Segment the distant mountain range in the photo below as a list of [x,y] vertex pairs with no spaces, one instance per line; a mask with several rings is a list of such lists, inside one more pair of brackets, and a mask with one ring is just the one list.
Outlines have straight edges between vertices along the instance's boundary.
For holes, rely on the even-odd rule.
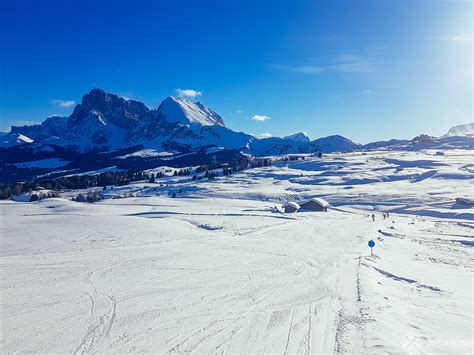
[[[311,140],[306,134],[301,132],[281,138],[277,137],[263,138],[259,139],[250,134],[234,131],[226,127],[224,121],[220,115],[200,102],[194,103],[179,97],[168,97],[155,109],[151,109],[139,101],[128,100],[100,89],[94,89],[85,95],[69,117],[50,117],[40,124],[29,126],[12,126],[10,133],[0,133],[0,167],[3,175],[7,176],[9,180],[23,176],[24,169],[28,169],[28,176],[58,170],[71,171],[100,168],[120,165],[124,170],[128,165],[139,168],[175,163],[192,165],[191,155],[195,161],[214,161],[219,158],[224,161],[230,157],[236,161],[244,155],[265,156],[286,154],[346,151],[357,149],[366,149],[408,147],[419,147],[428,144],[435,145],[439,143],[435,137],[421,136],[410,141],[404,140],[381,141],[364,145],[357,144],[347,138],[337,135]],[[458,135],[472,135],[474,131],[473,124],[454,127],[441,139],[446,139]],[[45,159],[55,159],[54,164],[49,166]],[[35,166],[34,161],[42,160],[41,167]],[[91,159],[102,162],[101,164],[92,163]],[[196,154],[204,155],[197,159]],[[189,159],[182,158],[187,154]]]
[[150,109],[142,103],[134,100],[127,100],[99,89],[94,89],[83,97],[82,102],[75,107],[73,113],[68,117],[50,117],[40,124],[31,126],[12,126],[11,132],[1,137],[0,147],[7,147],[20,144],[30,144],[41,150],[46,146],[57,146],[79,152],[103,152],[135,146],[162,151],[181,152],[207,145],[213,145],[229,149],[238,149],[254,155],[313,152],[322,150],[328,152],[351,149],[360,146],[343,137],[333,136],[311,141],[303,132],[283,138],[269,138],[259,139],[249,134],[234,131],[228,128],[219,114],[199,102],[194,103],[182,98],[169,97],[162,101],[157,109]]

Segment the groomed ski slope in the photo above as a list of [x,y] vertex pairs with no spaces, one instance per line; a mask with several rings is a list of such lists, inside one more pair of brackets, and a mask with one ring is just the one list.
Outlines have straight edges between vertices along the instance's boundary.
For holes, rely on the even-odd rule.
[[[110,195],[132,190],[141,196],[90,204],[71,202],[68,197],[29,203],[2,201],[0,262],[1,272],[1,353],[97,353],[153,352],[164,353],[321,353],[350,352],[469,353],[473,351],[473,311],[472,250],[474,231],[474,209],[454,204],[454,197],[469,196],[473,183],[473,154],[468,151],[447,151],[444,157],[428,151],[405,153],[376,152],[332,155],[321,160],[313,158],[243,172],[211,181],[190,182],[187,177],[171,177],[160,180],[170,186],[136,184],[111,190]],[[327,213],[307,212],[284,214],[272,209],[283,201],[303,199],[310,196],[322,196],[334,205]],[[371,238],[376,241],[375,256],[371,256],[367,243]],[[184,191],[175,200],[166,195],[179,187]],[[390,211],[390,218],[383,220],[381,211]],[[369,216],[375,209],[376,222]]]

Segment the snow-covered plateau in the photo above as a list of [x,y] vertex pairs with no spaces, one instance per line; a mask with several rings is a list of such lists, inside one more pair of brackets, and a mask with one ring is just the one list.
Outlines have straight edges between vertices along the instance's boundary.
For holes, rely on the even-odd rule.
[[[474,207],[455,201],[472,200],[474,193],[474,151],[459,149],[407,151],[378,149],[365,152],[335,153],[319,158],[307,156],[305,160],[276,162],[271,166],[246,170],[211,180],[192,181],[189,176],[166,176],[153,183],[138,182],[104,191],[106,199],[92,204],[71,201],[77,191],[64,192],[62,197],[30,202],[0,201],[1,353],[273,353],[473,353],[473,283]],[[331,203],[328,212],[299,211],[291,214],[280,211],[282,204],[289,201],[300,203],[315,196]],[[367,243],[375,240],[373,257]],[[111,199],[125,193],[133,198]]]

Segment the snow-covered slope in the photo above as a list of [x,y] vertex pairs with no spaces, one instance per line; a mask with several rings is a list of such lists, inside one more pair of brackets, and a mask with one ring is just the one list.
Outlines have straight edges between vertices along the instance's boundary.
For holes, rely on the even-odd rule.
[[0,132],[0,148],[6,148],[18,145],[34,143],[32,139],[22,134],[16,133],[11,133],[13,132],[8,133]]
[[300,132],[287,136],[283,137],[284,139],[288,139],[300,142],[310,142],[310,138],[308,136],[305,132]]
[[315,140],[311,142],[313,151],[331,152],[335,152],[339,151],[340,152],[360,148],[360,145],[355,143],[349,139],[339,135],[333,135],[331,136],[323,137]]
[[463,136],[474,137],[474,123],[470,123],[468,124],[458,125],[451,128],[443,137],[459,136]]
[[182,98],[174,97],[169,97],[162,101],[162,102],[158,108],[158,114],[168,121],[184,124],[197,124],[203,126],[207,126],[216,125],[225,126],[225,125],[222,119],[218,114],[199,102],[195,103],[189,101]]
[[[28,203],[1,201],[0,250],[2,339],[0,353],[141,353],[346,354],[472,354],[473,297],[472,284],[474,209],[454,201],[472,190],[473,151],[453,150],[439,157],[435,151],[399,152],[378,151],[331,154],[324,157],[277,163],[272,166],[246,170],[210,181],[192,181],[186,176],[167,176],[154,183],[140,182],[105,190],[106,200],[91,204],[70,201],[79,191],[65,191],[63,197]],[[280,212],[282,202],[303,200],[321,196],[334,207],[325,212],[301,211],[293,215]],[[375,240],[374,256],[370,256],[369,240]],[[111,199],[126,194],[133,198]],[[178,198],[166,197],[174,191]]]

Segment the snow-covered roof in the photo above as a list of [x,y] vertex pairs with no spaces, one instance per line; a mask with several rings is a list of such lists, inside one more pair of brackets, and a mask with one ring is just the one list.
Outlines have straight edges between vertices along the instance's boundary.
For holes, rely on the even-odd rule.
[[309,200],[305,202],[305,203],[313,201],[314,202],[318,204],[323,207],[329,207],[330,205],[327,201],[321,198],[313,198]]
[[286,203],[282,206],[283,208],[288,207],[292,207],[296,209],[300,209],[300,205],[295,202],[288,202]]

